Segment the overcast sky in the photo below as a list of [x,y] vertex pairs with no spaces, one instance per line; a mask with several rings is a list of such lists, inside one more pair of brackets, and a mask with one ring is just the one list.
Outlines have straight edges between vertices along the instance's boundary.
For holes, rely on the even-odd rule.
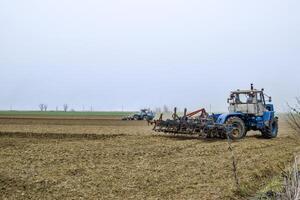
[[227,111],[226,100],[230,91],[239,88],[248,88],[251,81],[259,88],[264,87],[266,92],[272,96],[278,110],[284,109],[285,102],[293,100],[296,95],[300,96],[300,0],[253,0],[249,1],[233,0],[194,0],[108,0],[0,0],[0,109],[38,109],[38,104],[43,103],[48,104],[49,109],[62,108],[62,104],[67,103],[76,110],[88,109],[92,105],[95,110],[122,110],[136,110],[143,107],[155,107],[164,105],[184,107],[191,109],[212,106],[212,111]]

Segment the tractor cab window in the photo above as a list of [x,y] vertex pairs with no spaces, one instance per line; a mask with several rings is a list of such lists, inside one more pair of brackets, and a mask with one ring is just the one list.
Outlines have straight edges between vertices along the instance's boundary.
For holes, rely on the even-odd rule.
[[256,102],[254,101],[255,99],[255,95],[253,94],[247,94],[247,102],[248,104],[252,104]]
[[247,98],[245,94],[235,94],[235,103],[238,104],[242,104],[247,102]]
[[257,95],[257,101],[258,103],[262,103],[263,101],[263,96],[262,95],[264,94],[260,93]]
[[255,100],[255,94],[245,93],[238,93],[233,95],[233,99],[235,104],[251,104],[255,103],[256,98]]

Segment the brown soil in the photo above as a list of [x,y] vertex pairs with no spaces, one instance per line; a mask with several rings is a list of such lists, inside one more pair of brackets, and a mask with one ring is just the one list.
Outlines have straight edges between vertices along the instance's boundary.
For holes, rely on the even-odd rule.
[[197,137],[173,136],[153,133],[150,126],[145,122],[122,121],[117,119],[34,119],[9,117],[0,119],[0,199],[239,199],[253,194],[273,176],[279,173],[284,164],[291,160],[294,152],[299,143],[293,138],[291,131],[284,122],[280,123],[280,133],[277,139],[267,140],[259,137],[259,133],[253,132],[245,139],[232,144],[238,160],[238,173],[241,183],[241,190],[237,191],[234,184],[230,154],[226,140],[204,140]]

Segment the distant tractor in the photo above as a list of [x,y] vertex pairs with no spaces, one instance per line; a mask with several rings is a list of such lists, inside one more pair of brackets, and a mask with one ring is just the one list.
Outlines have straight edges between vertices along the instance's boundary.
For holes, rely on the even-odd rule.
[[154,119],[155,115],[154,112],[149,109],[141,109],[140,112],[138,112],[132,115],[124,117],[122,120],[145,120],[149,121]]
[[[153,122],[155,125],[153,129],[159,132],[189,134],[198,134],[207,137],[212,137],[229,138],[235,140],[244,138],[249,130],[257,130],[261,132],[263,137],[268,139],[276,137],[278,132],[278,116],[276,118],[273,104],[267,103],[266,104],[265,97],[267,97],[270,103],[272,98],[264,93],[264,89],[258,90],[254,89],[251,83],[251,90],[240,90],[232,91],[228,99],[229,107],[229,113],[221,114],[214,114],[208,115],[204,109],[186,114],[186,108],[183,116],[179,117],[176,112],[176,107],[174,110],[173,119],[162,120],[162,114],[159,119]],[[200,113],[199,117],[194,115]]]

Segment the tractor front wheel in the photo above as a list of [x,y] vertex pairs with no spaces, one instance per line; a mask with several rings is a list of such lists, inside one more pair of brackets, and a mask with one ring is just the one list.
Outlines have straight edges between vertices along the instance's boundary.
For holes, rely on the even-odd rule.
[[265,127],[261,132],[262,132],[262,136],[267,139],[269,139],[277,137],[278,131],[278,118],[274,118],[274,119],[270,121],[269,126]]
[[241,118],[237,117],[231,117],[227,119],[226,124],[232,126],[232,131],[228,133],[228,137],[233,140],[238,140],[244,138],[246,134],[246,129],[244,121]]

